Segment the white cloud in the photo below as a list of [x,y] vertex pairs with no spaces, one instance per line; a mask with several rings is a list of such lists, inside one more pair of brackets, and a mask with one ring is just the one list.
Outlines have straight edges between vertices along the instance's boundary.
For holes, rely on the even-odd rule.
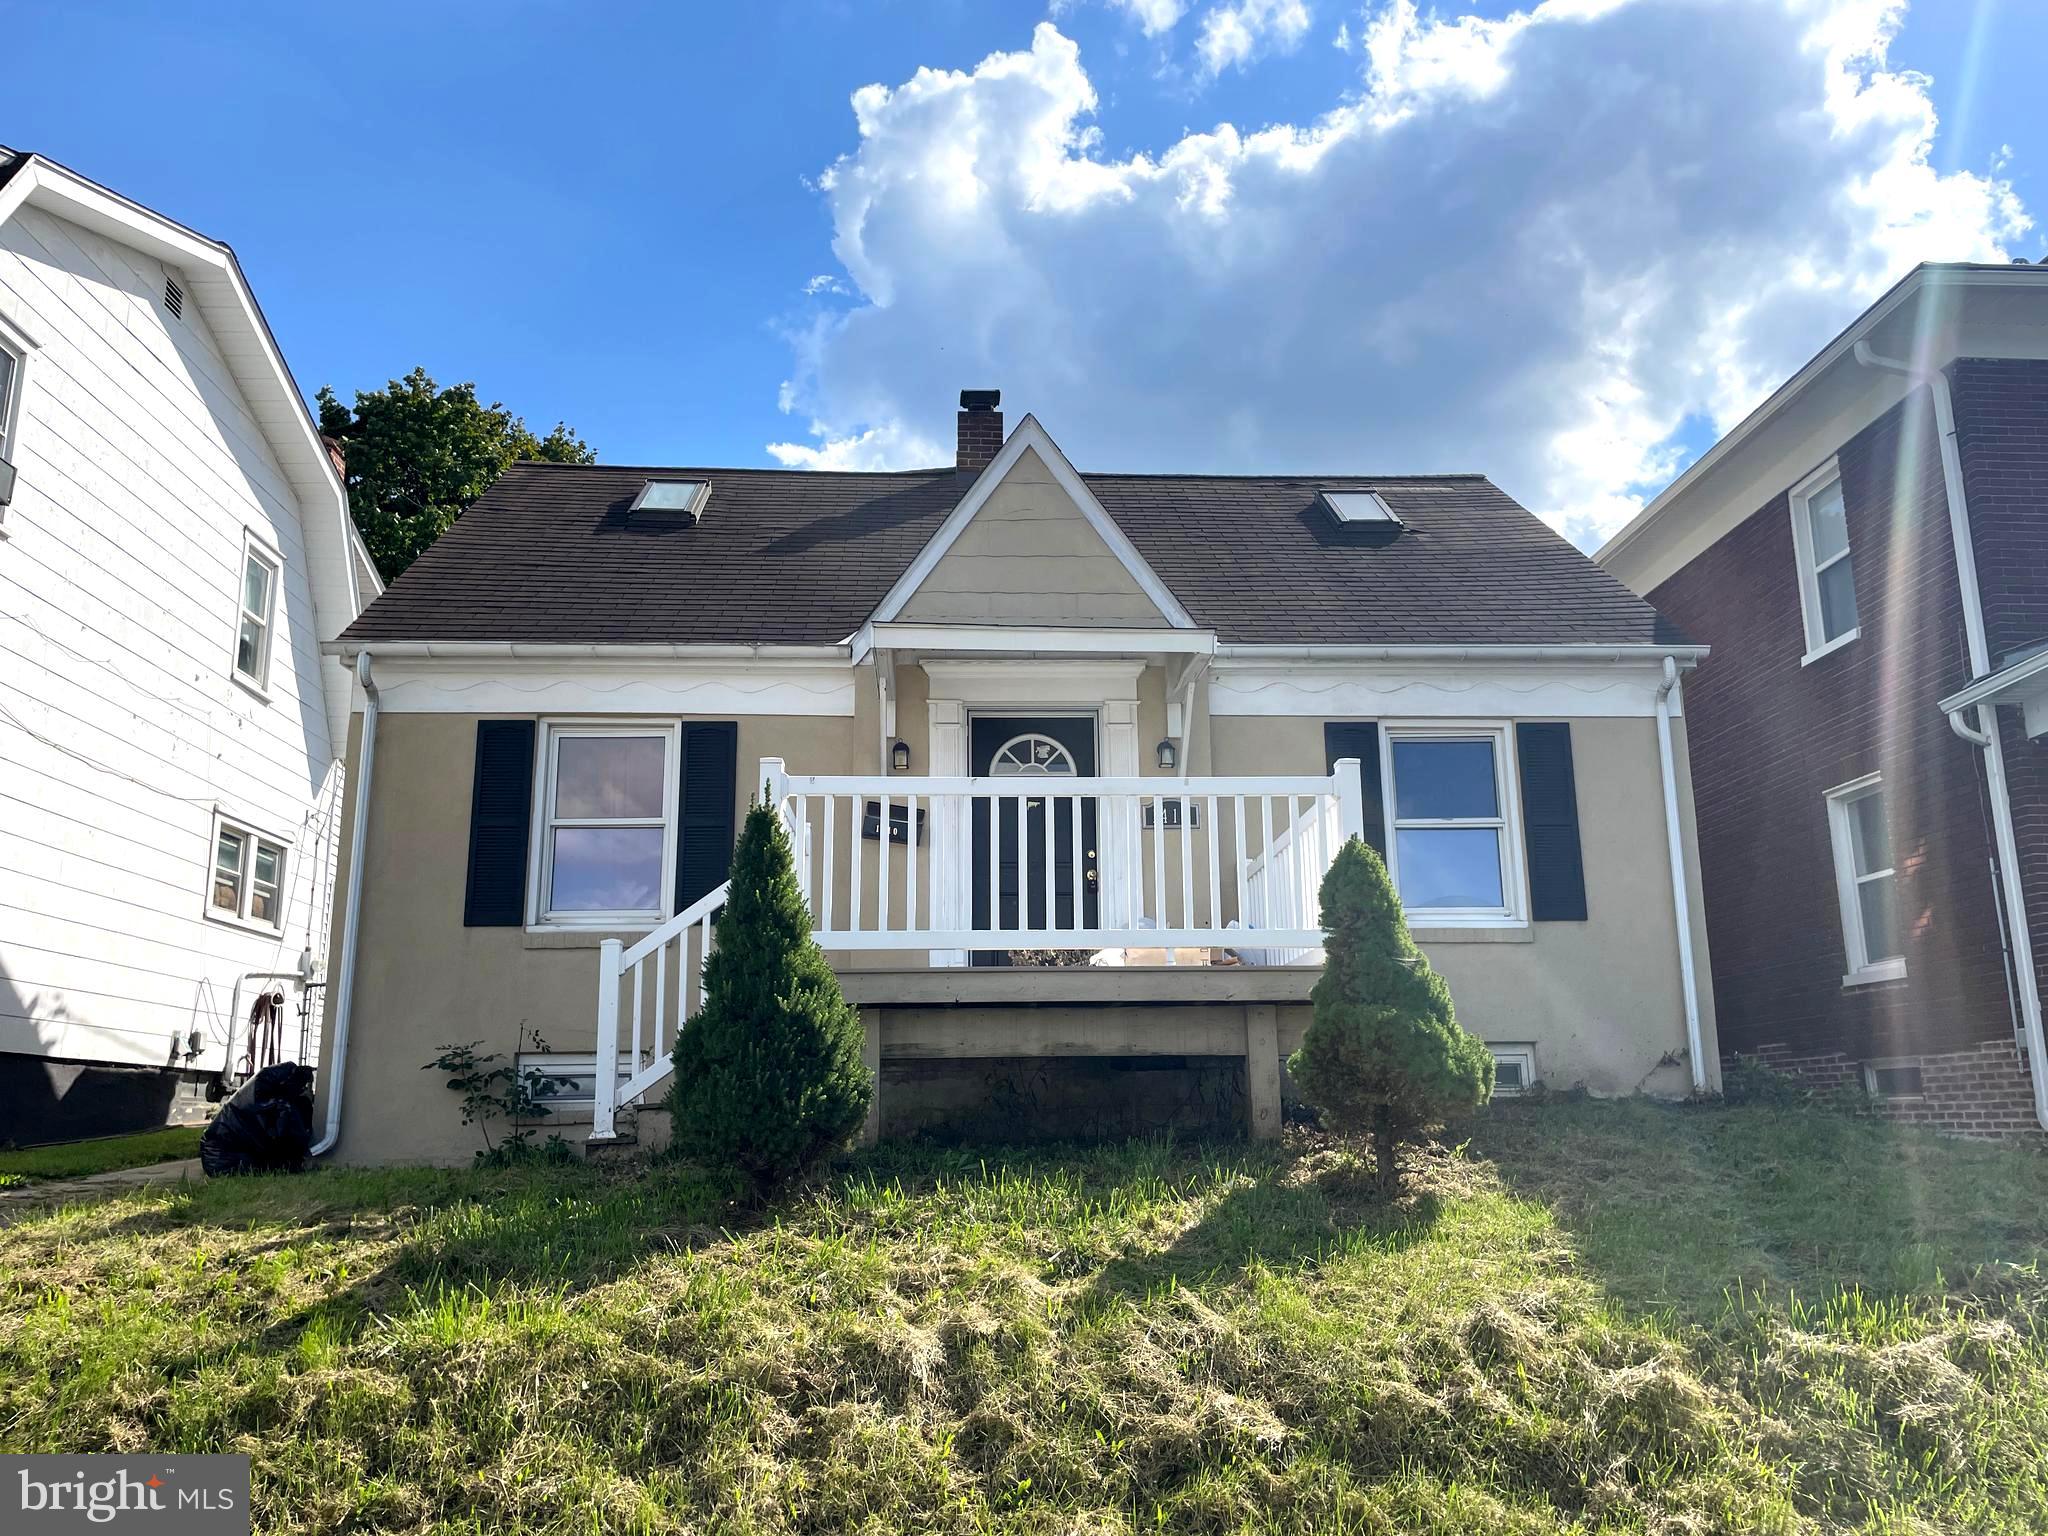
[[1214,77],[1228,68],[1241,68],[1266,52],[1290,52],[1299,45],[1312,20],[1305,0],[1238,0],[1233,4],[1218,5],[1204,15],[1195,47],[1205,73]]
[[922,70],[899,87],[868,86],[853,97],[860,143],[822,178],[840,263],[860,297],[799,332],[785,408],[812,423],[813,444],[776,444],[782,462],[826,465],[944,463],[958,388],[999,384],[1012,416],[1034,410],[1084,468],[1234,470],[1482,471],[1585,543],[1618,526],[1677,466],[1674,434],[1691,421],[1728,427],[1917,259],[2000,258],[2030,223],[2001,171],[1940,173],[1929,160],[1936,123],[1925,80],[1885,63],[1899,8],[1878,0],[1551,0],[1505,19],[1425,16],[1398,0],[1366,17],[1357,92],[1308,122],[1244,131],[1225,123],[1126,159],[1104,158],[1091,123],[1097,96],[1074,43],[1043,23],[1026,51],[992,55],[971,71]]
[[[1156,36],[1170,31],[1188,10],[1188,0],[1107,0],[1112,7],[1124,12],[1137,21],[1145,36]],[[1062,13],[1074,0],[1055,0],[1049,9],[1056,15]]]
[[833,274],[826,273],[812,276],[804,283],[802,291],[808,296],[846,295],[850,291],[842,280]]

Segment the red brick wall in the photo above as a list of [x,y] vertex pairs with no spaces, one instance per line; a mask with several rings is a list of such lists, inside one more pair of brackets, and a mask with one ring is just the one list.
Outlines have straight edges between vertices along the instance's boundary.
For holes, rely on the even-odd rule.
[[[1920,1057],[1923,1097],[1875,1101],[1875,1109],[1889,1119],[1928,1126],[1954,1134],[1991,1139],[2036,1136],[2040,1129],[2033,1113],[2031,1082],[2024,1059],[2012,1038],[1990,1041],[1962,1051]],[[1840,1053],[1801,1057],[1777,1046],[1754,1053],[1764,1063],[1823,1089],[1842,1087],[1861,1092],[1863,1078],[1861,1061]]]
[[[1994,668],[2016,652],[2048,642],[2048,361],[1961,359],[1950,369],[1958,439],[1984,603],[1988,646]],[[2029,741],[2018,710],[2004,709],[2000,721],[2030,927],[2034,937],[2037,966],[2048,972],[2048,740]]]
[[[1725,1051],[1858,1060],[1952,1052],[2013,1037],[1989,865],[1989,827],[1974,750],[1953,735],[1935,704],[1969,674],[1930,396],[1920,390],[1839,449],[1862,637],[1807,666],[1800,663],[1805,649],[1787,497],[1780,494],[1650,595],[1655,605],[1714,651],[1684,689],[1720,1038]],[[1845,959],[1824,791],[1874,770],[1883,773],[1900,883],[1908,975],[1901,981],[1844,989]]]

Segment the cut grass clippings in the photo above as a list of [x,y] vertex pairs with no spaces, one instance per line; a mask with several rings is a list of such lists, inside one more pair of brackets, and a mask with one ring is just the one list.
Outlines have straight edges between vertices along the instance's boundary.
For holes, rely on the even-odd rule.
[[1278,1148],[1152,1143],[987,1154],[884,1147],[767,1215],[728,1207],[711,1181],[676,1167],[314,1173],[127,1194],[0,1231],[0,1451],[235,1451],[252,1456],[259,1532],[1934,1531],[2048,1530],[2048,1158],[1834,1116],[1772,1108],[1669,1109],[1637,1103],[1498,1108],[1463,1148],[1423,1157],[1400,1208],[1372,1204],[1367,1174],[1343,1148],[1300,1136]]
[[0,1150],[0,1187],[35,1181],[67,1179],[197,1157],[203,1126],[162,1128],[133,1134],[29,1148]]

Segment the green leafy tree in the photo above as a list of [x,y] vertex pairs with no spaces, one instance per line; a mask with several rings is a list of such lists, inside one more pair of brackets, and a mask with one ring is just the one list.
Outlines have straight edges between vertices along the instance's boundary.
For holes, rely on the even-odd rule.
[[808,1172],[845,1144],[866,1117],[875,1086],[863,1058],[863,1027],[811,933],[811,914],[796,880],[788,837],[776,812],[758,803],[750,809],[734,852],[729,901],[718,923],[717,942],[706,969],[704,1006],[684,1026],[673,1052],[675,1075],[669,1097],[675,1149],[687,1156],[736,1168],[763,1194]]
[[346,461],[345,479],[352,514],[381,575],[388,581],[404,570],[516,459],[534,459],[565,463],[594,463],[595,453],[562,422],[540,438],[500,403],[480,404],[473,384],[461,383],[442,389],[418,367],[381,390],[356,393],[353,411],[341,403],[330,386],[317,395],[321,432],[342,442]]
[[1327,934],[1324,969],[1312,992],[1313,1019],[1287,1067],[1300,1091],[1334,1128],[1372,1135],[1377,1187],[1388,1198],[1399,1189],[1398,1146],[1430,1126],[1479,1108],[1492,1093],[1494,1062],[1485,1045],[1457,1024],[1448,987],[1411,940],[1400,902],[1380,856],[1355,836],[1341,850],[1320,887],[1321,923]]

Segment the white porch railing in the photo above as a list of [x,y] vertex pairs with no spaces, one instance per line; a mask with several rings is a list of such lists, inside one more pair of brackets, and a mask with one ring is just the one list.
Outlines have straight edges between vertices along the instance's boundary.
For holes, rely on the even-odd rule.
[[[784,817],[818,941],[826,950],[928,952],[933,964],[963,964],[971,952],[1025,949],[1159,949],[1171,965],[1177,949],[1233,946],[1260,964],[1308,961],[1321,951],[1318,887],[1344,838],[1364,830],[1360,766],[1344,759],[1330,776],[1250,776],[1206,779],[1030,777],[998,778],[790,775],[779,759],[764,759],[756,782]],[[597,1059],[600,1064],[628,1056],[635,1070],[615,1080],[599,1070],[592,1139],[612,1137],[616,1112],[668,1078],[674,1037],[702,1001],[702,967],[728,887],[722,886],[629,947],[609,939],[600,948]]]

